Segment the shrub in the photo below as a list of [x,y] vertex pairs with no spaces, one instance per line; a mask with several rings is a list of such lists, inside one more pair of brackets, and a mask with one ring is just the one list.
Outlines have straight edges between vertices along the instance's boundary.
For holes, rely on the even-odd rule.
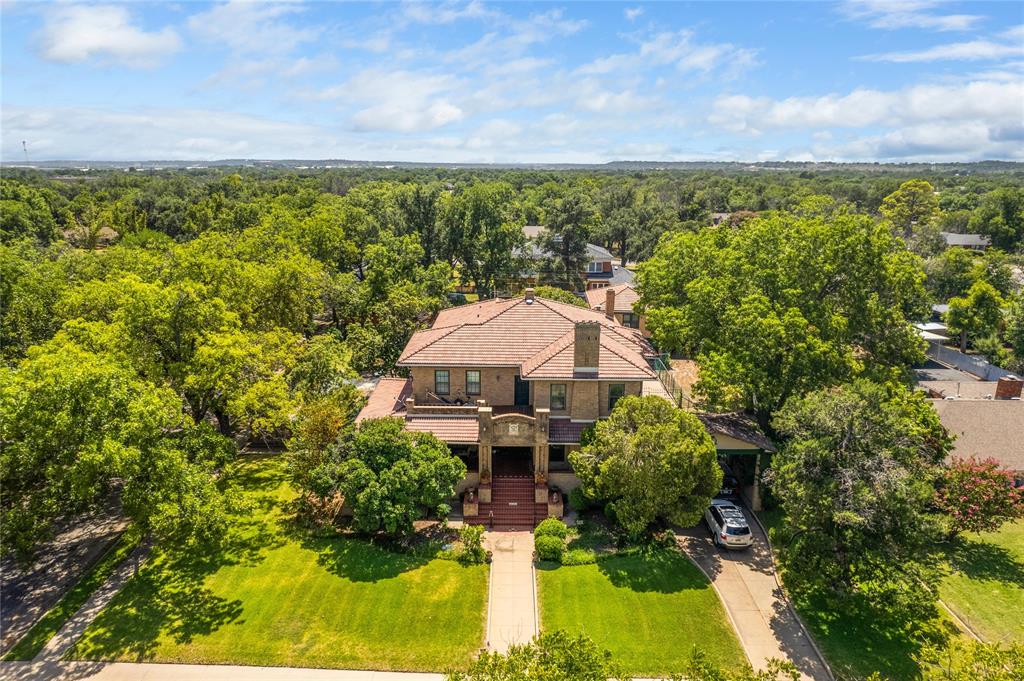
[[564,541],[558,537],[547,535],[536,538],[535,545],[535,549],[538,559],[546,561],[560,562],[564,549]]
[[568,500],[570,507],[578,513],[582,513],[594,507],[595,503],[591,498],[587,496],[581,487],[576,487],[568,494]]
[[484,526],[465,525],[459,531],[459,537],[462,544],[462,548],[459,553],[458,558],[459,562],[463,564],[481,564],[487,561],[488,554],[482,543],[482,536],[484,532]]
[[572,549],[565,552],[561,559],[561,564],[565,566],[573,566],[586,565],[596,563],[597,558],[596,554],[593,550],[580,548]]
[[536,538],[550,536],[564,539],[567,535],[568,529],[564,522],[556,518],[547,518],[539,523],[534,532]]

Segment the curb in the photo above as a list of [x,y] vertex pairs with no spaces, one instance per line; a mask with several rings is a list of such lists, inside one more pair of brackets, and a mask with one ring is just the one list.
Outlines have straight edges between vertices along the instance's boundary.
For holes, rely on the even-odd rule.
[[779,578],[778,567],[775,560],[775,553],[768,532],[755,511],[750,510],[750,514],[754,519],[764,536],[770,552],[773,568],[772,572],[774,581],[780,590],[788,610],[792,615],[821,661],[830,679],[836,681],[836,677],[827,659],[820,649],[800,615],[793,606],[787,590]]
[[977,641],[985,644],[985,639],[980,636],[976,631],[949,606],[940,598],[936,601],[942,609],[946,611],[962,631],[966,633]]

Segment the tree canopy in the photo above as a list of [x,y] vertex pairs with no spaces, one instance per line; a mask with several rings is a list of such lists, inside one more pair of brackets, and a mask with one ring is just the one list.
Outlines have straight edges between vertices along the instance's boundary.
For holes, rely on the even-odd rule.
[[920,263],[888,229],[863,216],[840,212],[828,218],[777,214],[751,220],[738,227],[708,228],[695,233],[673,233],[664,238],[653,257],[640,267],[641,307],[648,316],[648,326],[660,347],[689,353],[697,358],[702,370],[695,391],[709,407],[722,409],[743,408],[756,415],[764,425],[789,397],[863,374],[883,374],[892,368],[903,369],[923,359],[923,347],[909,321],[925,316],[926,300]]
[[633,535],[641,535],[658,519],[685,526],[696,524],[721,485],[722,472],[717,463],[715,446],[701,422],[691,414],[676,408],[668,401],[656,396],[629,396],[618,400],[609,418],[598,422],[588,443],[568,456],[589,497],[605,501],[615,520]]

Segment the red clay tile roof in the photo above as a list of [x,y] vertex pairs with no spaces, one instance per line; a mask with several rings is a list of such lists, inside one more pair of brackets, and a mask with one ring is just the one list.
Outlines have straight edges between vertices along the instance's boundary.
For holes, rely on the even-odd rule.
[[412,394],[412,382],[410,378],[382,378],[369,396],[367,403],[356,417],[357,423],[365,419],[386,417],[405,411],[404,400]]
[[[622,345],[608,333],[602,333],[600,337],[599,364],[597,374],[585,377],[597,379],[620,379],[639,380],[656,378],[656,374],[640,354]],[[524,379],[555,379],[580,377],[574,375],[574,345],[575,331],[573,329],[522,364],[521,374]]]
[[549,422],[549,443],[572,444],[579,443],[582,431],[592,425],[592,422],[583,422],[573,421],[567,418],[551,418]]
[[523,298],[499,300],[490,300],[445,310],[440,313],[431,328],[414,333],[398,361],[399,366],[519,366],[560,339],[580,321],[596,321],[602,323],[601,336],[611,338],[629,354],[635,354],[628,363],[636,365],[639,359],[657,354],[639,332],[607,319],[601,312],[537,297],[531,304]]
[[628,313],[633,311],[634,304],[639,300],[639,296],[633,284],[627,283],[596,289],[591,289],[586,292],[587,301],[591,309],[604,311],[606,300],[606,293],[609,289],[615,291],[616,295],[615,306],[615,312],[622,313]]
[[479,439],[479,424],[476,416],[452,416],[448,415],[428,416],[407,416],[405,423],[405,430],[416,432],[429,432],[445,442],[458,443],[476,443]]

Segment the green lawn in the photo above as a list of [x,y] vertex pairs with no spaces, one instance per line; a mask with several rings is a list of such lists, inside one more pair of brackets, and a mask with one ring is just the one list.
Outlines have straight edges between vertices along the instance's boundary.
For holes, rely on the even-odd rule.
[[950,574],[944,578],[940,588],[940,596],[956,614],[987,640],[1024,642],[1024,521],[1004,526],[999,532],[979,535],[964,535],[955,540],[944,553],[950,568]]
[[645,554],[608,557],[590,565],[557,568],[542,563],[537,572],[542,629],[548,631],[561,629],[585,633],[613,653],[631,674],[661,674],[680,670],[695,645],[706,651],[715,662],[732,669],[746,659],[717,595],[704,575],[683,554],[670,550],[656,550]]
[[331,667],[340,668],[444,671],[465,666],[483,643],[487,585],[487,566],[463,567],[453,561],[433,560],[392,552],[358,539],[314,538],[291,522],[290,506],[295,494],[285,479],[281,457],[248,457],[232,472],[255,507],[235,520],[228,544],[213,555],[176,549],[157,554],[92,624],[69,657],[142,661]]
[[[917,631],[905,631],[880,621],[871,608],[853,598],[838,602],[820,595],[806,596],[791,594],[795,607],[839,679],[863,679],[876,671],[888,679],[918,679],[918,665],[913,658],[925,641],[940,643],[948,637],[960,635],[952,621],[941,613],[931,621],[920,623]],[[766,528],[780,528],[783,520],[781,511],[765,511],[758,514]],[[780,539],[773,533],[773,543]]]

